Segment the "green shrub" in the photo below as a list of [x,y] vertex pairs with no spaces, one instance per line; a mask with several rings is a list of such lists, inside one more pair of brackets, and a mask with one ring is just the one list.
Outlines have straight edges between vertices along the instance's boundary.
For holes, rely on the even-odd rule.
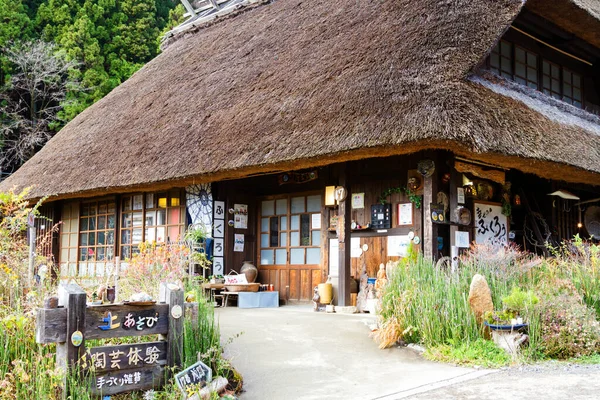
[[536,304],[539,302],[539,298],[533,294],[533,291],[523,291],[514,286],[509,296],[502,297],[502,301],[506,310],[510,310],[518,315],[523,315]]
[[581,302],[577,297],[566,294],[560,294],[548,298],[540,304],[541,324],[541,338],[540,349],[545,356],[552,358],[564,359],[574,357],[589,356],[597,352],[600,347],[600,324],[595,317],[595,312],[592,308]]

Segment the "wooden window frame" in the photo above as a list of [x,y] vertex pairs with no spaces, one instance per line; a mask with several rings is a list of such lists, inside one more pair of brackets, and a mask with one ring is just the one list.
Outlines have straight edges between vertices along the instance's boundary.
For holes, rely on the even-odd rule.
[[[583,80],[585,76],[558,63],[549,60],[534,52],[524,47],[513,42],[501,39],[492,50],[486,61],[486,65],[488,69],[497,75],[513,81],[517,83],[539,91],[554,98],[565,102],[581,109],[585,109]],[[525,70],[526,76],[529,66],[527,60],[530,54],[536,57],[536,61],[535,66],[537,83],[530,80],[528,76],[523,77],[517,74],[516,70],[517,60],[516,53],[517,49],[524,50],[526,59]],[[570,96],[564,93],[565,77],[564,71],[568,71],[570,74],[579,76],[580,86],[575,88],[580,89],[580,99],[577,101],[573,96],[574,88],[571,81],[571,91]],[[510,45],[510,61],[511,69],[510,74],[502,69],[502,59],[509,59],[502,55],[502,51],[501,46]],[[552,66],[559,67],[559,92],[552,90]],[[492,55],[498,56],[498,67],[493,66],[491,62]],[[544,63],[548,63],[550,69],[548,75],[543,71]],[[544,77],[548,77],[551,88],[547,89],[544,84]],[[517,79],[525,80],[525,83],[517,81]]]
[[[116,255],[116,234],[117,204],[115,199],[93,199],[95,200],[81,202],[79,209],[78,244],[77,263],[96,263],[113,262]],[[114,218],[114,226],[110,229],[108,222],[110,215]],[[98,259],[99,249],[104,249],[104,259]],[[95,210],[93,215],[90,211],[86,214],[84,211],[87,206],[89,211],[92,204]],[[102,232],[104,235],[104,244],[99,244],[99,237]],[[105,219],[104,228],[99,228],[99,223],[102,218]],[[112,244],[107,243],[111,231],[113,235],[113,240]],[[83,235],[87,235],[87,243],[84,245],[82,240]],[[106,206],[106,212],[100,212],[101,205]],[[90,221],[95,221],[94,229],[90,229]],[[94,236],[94,244],[90,245],[90,235]],[[86,229],[82,229],[84,220],[87,221]],[[85,249],[87,259],[81,259],[84,255],[83,250]],[[109,249],[112,249],[112,258],[109,258]],[[109,208],[112,203],[113,211],[109,213]],[[93,256],[88,252],[93,248]]]
[[[322,193],[318,192],[308,192],[306,193],[297,193],[278,196],[270,196],[259,200],[258,237],[257,241],[259,265],[264,266],[273,266],[294,268],[300,265],[313,266],[320,265],[320,261],[315,264],[307,264],[308,249],[319,248],[322,253],[323,249],[323,242],[318,245],[312,245],[314,231],[321,233],[321,228],[312,228],[312,214],[322,214],[323,201],[324,201]],[[273,216],[278,218],[278,246],[271,247],[271,239],[270,220]],[[308,215],[309,234],[310,245],[302,245],[302,215]],[[299,264],[291,264],[291,249],[304,249],[304,254],[303,263]],[[308,212],[308,197],[320,195],[320,204],[319,211]],[[292,198],[297,198],[304,197],[304,212],[296,213],[292,213]],[[261,255],[263,250],[273,250],[273,264],[262,264],[262,259]],[[262,215],[262,201],[273,201],[274,205],[273,214]],[[277,200],[286,199],[287,209],[286,214],[277,214]],[[286,249],[286,264],[281,264],[276,263],[277,257],[277,251],[281,249]],[[293,246],[291,237],[293,232],[298,232],[299,238],[299,246]],[[262,234],[269,234],[269,247],[262,247]],[[298,216],[299,221],[299,225],[297,230],[292,229],[292,217]],[[268,218],[269,222],[266,232],[262,228],[262,218]],[[287,229],[281,229],[281,217],[287,217]],[[286,246],[281,246],[281,234],[286,233]]]
[[[186,210],[184,189],[172,189],[163,191],[127,194],[121,197],[120,202],[118,246],[120,255],[124,261],[130,258],[134,254],[138,252],[137,247],[139,244],[149,240],[147,236],[147,229],[153,229],[164,228],[164,241],[156,243],[167,243],[180,241],[186,225]],[[146,219],[149,213],[154,212],[156,216],[158,211],[164,211],[165,215],[164,220],[164,224],[156,224],[157,218],[153,225],[148,225]],[[141,213],[141,224],[133,226],[133,213]],[[133,232],[138,229],[141,230],[141,241],[134,243],[133,236]],[[177,221],[171,221],[170,210],[179,209]],[[134,198],[141,195],[141,208],[137,210],[134,206]],[[123,233],[128,231],[131,239],[129,243],[123,243]],[[178,237],[174,238],[170,237],[171,229],[178,229]],[[124,221],[124,215],[131,214],[129,225],[125,226]],[[131,201],[131,208],[125,211],[125,205],[128,200]],[[148,208],[148,200],[149,196],[153,196],[152,206]],[[165,199],[165,207],[160,206],[160,199]],[[125,247],[129,249],[126,255]]]

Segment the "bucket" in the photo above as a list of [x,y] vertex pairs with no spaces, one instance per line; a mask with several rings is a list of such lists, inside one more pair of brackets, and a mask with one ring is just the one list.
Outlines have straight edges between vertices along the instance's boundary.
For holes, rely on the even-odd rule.
[[320,283],[322,284],[318,284],[318,291],[320,298],[319,302],[322,304],[329,304],[332,302],[333,298],[333,285],[330,283]]

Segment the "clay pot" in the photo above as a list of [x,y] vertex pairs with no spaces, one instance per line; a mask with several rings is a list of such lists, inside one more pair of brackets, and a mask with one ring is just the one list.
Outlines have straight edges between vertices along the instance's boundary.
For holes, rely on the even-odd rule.
[[358,282],[353,278],[355,277],[351,277],[349,278],[350,284],[350,293],[358,293]]
[[246,275],[247,282],[249,283],[253,283],[256,279],[258,274],[258,270],[251,261],[244,261],[244,262],[241,268],[240,273],[242,273]]

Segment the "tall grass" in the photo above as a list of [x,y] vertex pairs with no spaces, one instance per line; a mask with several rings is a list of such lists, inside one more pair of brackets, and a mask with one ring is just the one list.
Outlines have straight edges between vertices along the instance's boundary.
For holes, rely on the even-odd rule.
[[[576,303],[564,307],[563,313],[571,313],[571,323],[576,325],[587,339],[586,350],[597,345],[600,351],[600,332],[595,321],[577,321],[578,315],[585,315],[584,308],[588,307],[595,311],[597,320],[600,314],[600,246],[586,243],[575,237],[574,241],[563,244],[559,249],[553,249],[554,257],[549,260],[523,253],[512,247],[499,249],[483,246],[475,246],[462,259],[458,271],[453,273],[438,269],[432,262],[419,257],[410,257],[399,263],[388,272],[389,282],[382,295],[380,330],[375,335],[381,347],[386,347],[399,340],[420,343],[429,348],[437,348],[442,360],[451,353],[460,358],[470,354],[484,354],[490,350],[480,342],[486,335],[471,311],[468,299],[471,280],[476,273],[485,277],[491,290],[495,310],[503,309],[502,298],[510,294],[513,288],[532,292],[541,297],[540,304],[525,310],[523,315],[529,324],[529,346],[523,353],[528,359],[536,359],[550,354],[545,342],[551,339],[566,347],[569,351],[564,353],[577,354],[578,349],[572,349],[571,343],[563,343],[548,326],[557,310],[548,308],[562,296],[569,294],[581,299],[579,309]],[[469,345],[475,345],[481,352],[466,351]],[[571,332],[580,332],[571,327]]]

